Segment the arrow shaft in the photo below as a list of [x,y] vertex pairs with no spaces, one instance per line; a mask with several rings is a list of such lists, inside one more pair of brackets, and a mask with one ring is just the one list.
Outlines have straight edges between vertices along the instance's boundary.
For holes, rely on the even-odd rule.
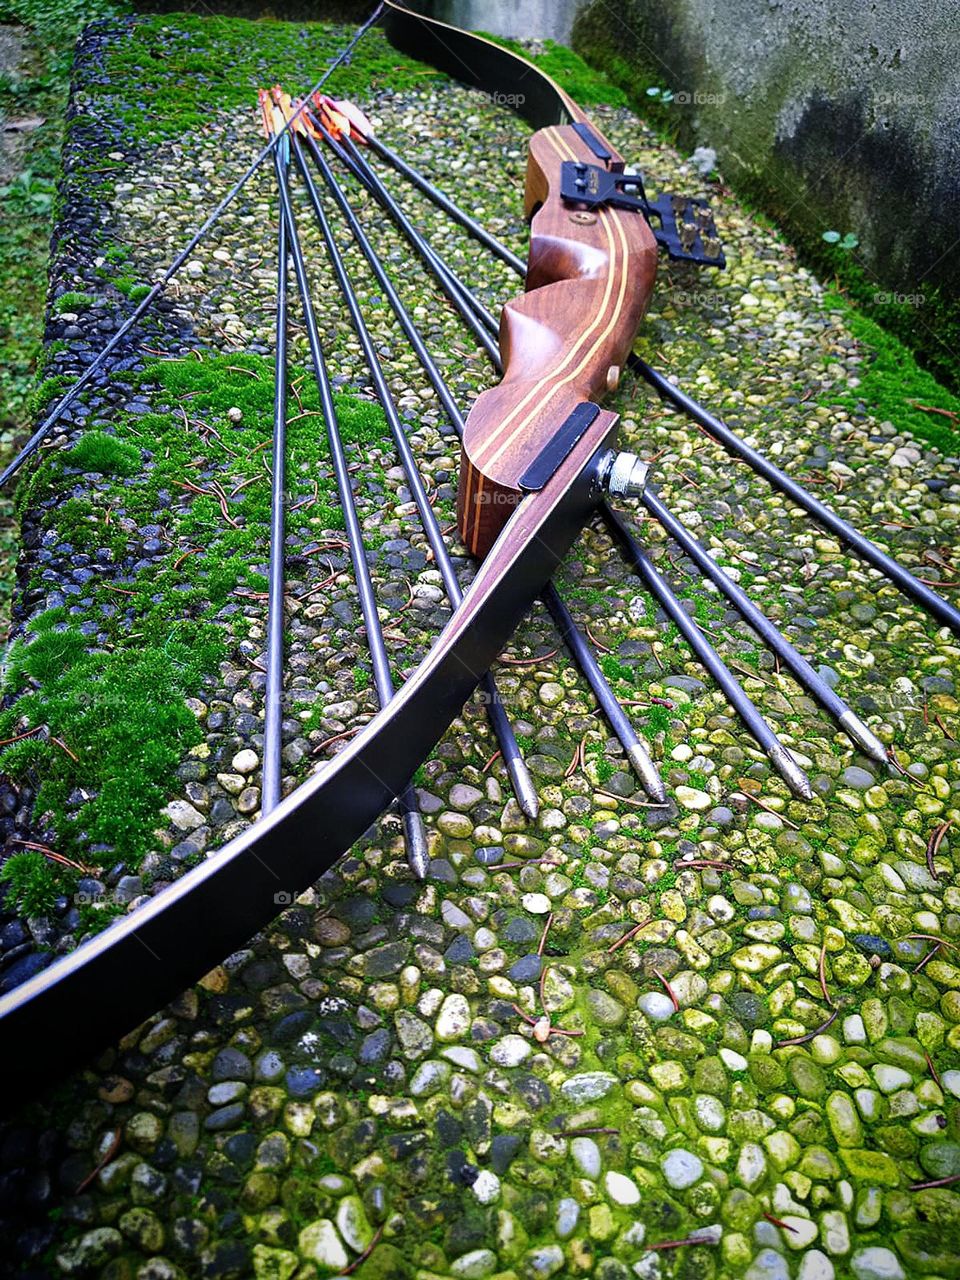
[[[370,569],[366,558],[363,535],[342,443],[332,386],[321,343],[311,296],[305,261],[291,201],[287,174],[279,154],[275,151],[275,166],[283,219],[286,225],[291,255],[301,301],[309,348],[322,410],[337,489],[363,618],[366,641],[370,655],[375,689],[381,709],[388,705],[395,692]],[[406,831],[414,843],[408,843],[408,855],[415,874],[422,879],[427,871],[426,837],[419,816],[416,797],[412,786],[406,785],[397,796]]]
[[288,254],[286,221],[281,217],[278,229],[277,316],[275,344],[275,387],[271,483],[270,550],[268,574],[267,643],[263,761],[261,791],[261,812],[266,815],[279,803],[281,792],[281,773],[284,635],[284,565],[287,389],[287,264]]
[[[423,483],[417,463],[400,419],[396,404],[365,321],[352,283],[345,267],[311,174],[306,164],[299,137],[294,135],[294,153],[332,265],[361,347],[424,530],[451,605],[457,609],[462,599],[462,591],[438,522]],[[521,752],[492,677],[487,674],[482,682],[491,712],[491,718],[505,762],[517,789],[517,798],[527,815],[535,818],[538,808],[536,793],[522,760]]]

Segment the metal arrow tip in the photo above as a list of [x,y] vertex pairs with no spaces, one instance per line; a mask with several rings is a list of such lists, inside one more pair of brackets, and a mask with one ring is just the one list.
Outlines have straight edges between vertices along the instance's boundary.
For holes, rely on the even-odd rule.
[[869,728],[853,711],[848,709],[839,718],[839,724],[845,732],[866,754],[880,763],[888,763],[888,757],[886,749],[875,734]]
[[662,780],[652,760],[643,744],[637,741],[627,749],[627,755],[644,788],[651,800],[661,804],[667,803],[667,794]]
[[521,810],[527,818],[533,820],[537,818],[540,806],[538,795],[529,772],[521,757],[506,760],[506,765],[510,778],[513,791]]
[[425,880],[430,862],[427,838],[420,813],[414,810],[407,810],[402,814],[407,862],[415,878],[420,881]]
[[805,772],[799,767],[787,749],[778,743],[771,746],[768,751],[768,755],[774,766],[786,782],[792,793],[798,798],[805,800],[812,800],[814,796],[813,790]]

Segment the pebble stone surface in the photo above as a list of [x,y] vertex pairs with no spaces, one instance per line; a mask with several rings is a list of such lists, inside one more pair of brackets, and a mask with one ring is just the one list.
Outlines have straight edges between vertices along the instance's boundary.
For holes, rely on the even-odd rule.
[[[577,615],[623,668],[672,799],[650,809],[543,613],[533,611],[496,674],[540,791],[540,823],[526,823],[508,792],[480,707],[468,707],[418,777],[434,862],[424,885],[406,872],[397,820],[391,816],[243,949],[43,1101],[13,1107],[0,1139],[0,1201],[7,1265],[28,1275],[136,1280],[394,1277],[813,1280],[960,1277],[960,896],[949,832],[928,869],[927,844],[937,825],[960,817],[958,643],[679,417],[627,379],[615,398],[627,442],[655,462],[663,497],[897,753],[898,771],[864,760],[787,677],[648,522],[639,531],[814,781],[814,802],[795,802],[599,532],[589,528],[560,578]],[[870,415],[830,406],[830,394],[857,387],[862,357],[814,280],[771,233],[714,190],[730,267],[721,276],[664,266],[643,334],[643,351],[845,515],[931,579],[957,535],[957,463]],[[249,633],[195,704],[205,741],[183,761],[157,852],[127,887],[131,904],[257,818],[262,735],[263,602],[237,601]],[[479,94],[444,82],[366,103],[383,135],[524,254],[520,206],[526,125]],[[81,145],[118,150],[129,170],[103,214],[109,236],[131,246],[141,278],[151,278],[258,145],[254,111],[247,120],[213,118],[208,129],[231,145],[214,166],[207,134],[139,151],[91,114]],[[265,175],[186,270],[156,339],[165,350],[271,351],[274,199]],[[304,707],[323,700],[324,718],[306,734],[295,712],[284,722],[288,787],[318,765],[314,748],[372,713],[371,694],[352,685],[362,652],[345,559],[335,582],[292,608],[288,684]],[[402,633],[404,671],[413,667],[448,615],[401,477],[384,443],[375,484],[355,478],[363,523],[387,535],[372,558],[387,630]],[[366,220],[465,404],[493,377],[392,229],[360,202]],[[431,488],[451,500],[457,447],[383,308],[369,313]],[[517,281],[415,196],[408,207],[491,306],[515,293]],[[597,119],[629,158],[674,190],[694,191],[696,175],[625,110],[597,109]],[[365,389],[360,357],[313,233],[306,235],[330,362],[340,385]],[[50,323],[63,370],[108,329],[112,304]],[[35,953],[38,926],[3,917],[4,974]],[[54,286],[79,288],[90,238],[57,250]],[[332,573],[323,558],[302,556],[290,570],[294,598]],[[51,554],[45,599],[21,600],[21,619],[63,593],[70,566]],[[80,66],[76,103],[98,62],[95,49]],[[294,328],[290,365],[304,367],[303,330]],[[104,26],[97,40],[123,40],[123,26]],[[69,947],[69,921],[47,931]]]

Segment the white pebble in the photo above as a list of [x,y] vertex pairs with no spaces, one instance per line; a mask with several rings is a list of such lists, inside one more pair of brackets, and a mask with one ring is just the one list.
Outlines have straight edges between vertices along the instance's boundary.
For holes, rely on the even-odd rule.
[[724,1047],[719,1049],[719,1056],[728,1070],[735,1072],[745,1071],[748,1065],[747,1059],[740,1054],[728,1048]]
[[620,1173],[610,1170],[604,1177],[604,1187],[610,1199],[621,1206],[631,1206],[640,1202],[640,1190],[631,1179]]
[[507,1035],[492,1046],[490,1053],[490,1059],[495,1065],[505,1068],[509,1068],[517,1066],[531,1054],[532,1050],[530,1043],[520,1035]]
[[481,1170],[472,1187],[473,1194],[481,1204],[490,1204],[499,1199],[501,1186],[499,1177],[490,1170]]
[[803,1255],[798,1272],[797,1280],[834,1280],[835,1270],[833,1264],[825,1254],[817,1249],[810,1249]]
[[471,1011],[466,997],[458,993],[452,993],[444,999],[440,1010],[435,1029],[438,1040],[446,1042],[457,1040],[468,1031],[471,1021]]
[[844,1041],[849,1044],[864,1044],[867,1040],[867,1035],[862,1017],[858,1014],[852,1014],[845,1018],[842,1025]]
[[669,1185],[676,1190],[682,1190],[692,1185],[699,1180],[703,1173],[703,1162],[693,1153],[681,1148],[669,1152],[661,1159],[661,1166],[665,1177]]
[[574,1161],[582,1174],[589,1179],[596,1180],[599,1176],[601,1169],[601,1155],[598,1145],[590,1138],[581,1136],[574,1139],[571,1144],[571,1153]]
[[785,1241],[788,1247],[795,1250],[800,1250],[809,1247],[817,1238],[819,1231],[817,1224],[808,1218],[793,1214],[788,1214],[781,1220],[787,1225],[788,1229],[785,1233]]
[[905,1274],[897,1256],[890,1249],[879,1246],[872,1246],[855,1252],[851,1260],[851,1267],[858,1280],[905,1280]]
[[912,1083],[912,1076],[904,1069],[888,1064],[878,1064],[870,1068],[878,1087],[884,1093],[891,1093]]
[[232,767],[235,772],[246,775],[252,773],[257,767],[259,763],[259,758],[255,752],[249,748],[240,751],[232,759]]
[[449,1046],[440,1051],[442,1057],[461,1069],[478,1075],[482,1066],[480,1058],[476,1051],[466,1046]]
[[637,1003],[640,1010],[650,1019],[656,1021],[663,1021],[671,1017],[674,1012],[673,1002],[665,994],[656,992],[649,992],[641,996]]
[[722,1102],[711,1094],[698,1094],[694,1100],[694,1109],[698,1127],[710,1133],[718,1133],[723,1130],[726,1119],[726,1110]]
[[521,900],[524,909],[533,914],[547,914],[551,909],[550,899],[544,893],[529,893],[524,895]]

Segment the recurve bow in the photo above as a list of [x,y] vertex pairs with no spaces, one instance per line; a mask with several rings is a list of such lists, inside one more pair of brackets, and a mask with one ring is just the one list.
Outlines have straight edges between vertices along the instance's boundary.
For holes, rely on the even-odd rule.
[[600,501],[611,473],[628,483],[632,458],[615,455],[617,416],[594,401],[615,386],[651,294],[656,270],[657,240],[636,207],[584,207],[560,194],[562,165],[578,163],[592,174],[620,174],[623,159],[566,93],[533,65],[484,39],[420,16],[388,0],[383,21],[392,43],[464,80],[504,94],[515,88],[525,116],[538,126],[530,141],[525,200],[532,222],[526,291],[502,310],[501,341],[505,372],[502,382],[479,396],[468,418],[460,481],[458,526],[466,544],[482,561],[473,583],[430,654],[394,698],[336,757],[257,823],[125,917],[0,1000],[1,1074],[9,1084],[34,1087],[129,1031],[245,942],[277,914],[287,890],[304,890],[354,844],[405,786],[453,721]]

